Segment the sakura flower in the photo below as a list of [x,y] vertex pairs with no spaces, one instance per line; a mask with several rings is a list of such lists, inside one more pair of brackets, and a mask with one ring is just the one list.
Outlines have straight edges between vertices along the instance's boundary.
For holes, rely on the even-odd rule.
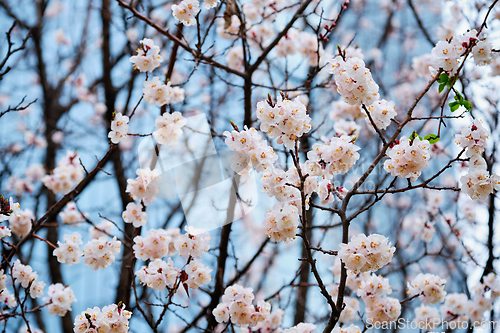
[[[377,101],[372,104],[368,107],[368,111],[374,123],[377,128],[383,130],[387,128],[390,124],[392,119],[394,119],[397,114],[395,109],[395,105],[393,101],[388,101],[383,99],[378,101]],[[367,115],[365,114],[366,119],[368,123],[372,126],[372,125]]]
[[58,248],[54,250],[53,255],[57,257],[57,259],[60,263],[64,263],[69,266],[80,262],[82,254],[78,246],[82,244],[81,235],[75,231],[72,235],[63,235],[64,243],[58,242]]
[[16,211],[17,215],[11,214],[9,218],[9,227],[13,233],[20,237],[25,237],[31,230],[33,221],[35,221],[35,217],[33,212],[29,208],[21,211]]
[[191,260],[191,261],[185,268],[186,273],[188,274],[189,278],[186,282],[189,287],[193,289],[196,289],[206,284],[210,283],[211,279],[211,275],[212,269],[205,267],[202,263],[195,260]]
[[263,225],[269,237],[278,242],[282,241],[288,242],[294,239],[298,231],[299,220],[298,209],[294,206],[282,203],[278,203],[273,206],[273,208],[265,214]]
[[121,141],[120,140],[127,137],[128,127],[129,118],[127,116],[123,116],[121,113],[117,113],[114,117],[112,122],[111,125],[111,130],[108,135],[108,136],[111,140],[112,143],[117,144]]
[[149,229],[145,237],[137,236],[134,239],[134,243],[133,248],[136,258],[144,260],[153,259],[160,259],[166,256],[172,255],[176,253],[175,243],[180,234],[180,230],[177,228],[171,228],[166,230],[162,229]]
[[160,106],[171,103],[173,95],[173,93],[170,82],[167,84],[162,83],[159,78],[155,76],[150,80],[144,82],[143,94],[144,98],[148,103],[153,105]]
[[402,136],[401,138],[393,147],[388,149],[387,154],[389,159],[384,162],[384,169],[395,177],[408,178],[412,181],[416,181],[425,167],[430,158],[429,148],[430,150],[430,144],[428,140],[422,140],[418,137],[411,139]]
[[396,299],[391,297],[377,299],[372,306],[368,308],[366,313],[367,317],[367,322],[373,325],[392,322],[396,320],[400,316],[401,312],[401,306],[400,301]]
[[490,63],[498,57],[498,53],[493,51],[492,44],[484,40],[482,40],[477,42],[475,46],[472,48],[472,52],[475,64],[479,66],[484,66]]
[[425,274],[419,273],[409,284],[408,282],[409,295],[413,296],[416,295],[420,295],[420,298],[424,304],[431,304],[440,303],[444,301],[446,294],[445,288],[446,280],[442,279],[435,275],[429,274]]
[[180,269],[174,267],[172,260],[169,257],[167,262],[160,259],[156,259],[150,262],[148,266],[144,266],[139,270],[135,272],[136,275],[141,283],[153,289],[158,290],[163,290],[168,287],[173,288],[180,273]]
[[363,104],[367,106],[371,105],[379,99],[378,86],[373,79],[369,69],[366,68],[364,61],[357,57],[347,58],[345,61],[341,56],[337,56],[329,62],[330,65],[329,72],[334,75],[338,93],[350,104],[359,106]]
[[147,215],[145,211],[143,211],[143,207],[140,201],[137,205],[136,203],[131,203],[127,204],[126,210],[123,212],[122,216],[125,222],[128,223],[133,223],[134,227],[138,228],[145,225],[147,221]]
[[183,133],[181,128],[187,124],[187,120],[182,116],[180,112],[174,112],[171,114],[166,112],[163,116],[158,116],[155,121],[155,131],[153,132],[153,136],[157,142],[157,143],[165,145],[172,145],[177,142],[179,138]]
[[390,262],[396,249],[390,246],[386,237],[378,234],[372,234],[368,236],[360,234],[352,238],[348,244],[340,244],[339,257],[349,270],[353,271],[355,273],[359,272],[376,271]]
[[132,62],[135,69],[137,69],[141,72],[151,72],[160,66],[163,59],[160,54],[160,48],[154,44],[154,40],[146,38],[140,41],[141,46],[137,50],[137,55],[130,57],[130,62]]
[[172,5],[172,9],[173,15],[177,20],[182,22],[186,26],[190,26],[196,24],[196,20],[195,16],[199,13],[200,9],[198,0],[184,0],[178,5]]
[[83,249],[84,263],[89,266],[93,270],[97,270],[100,268],[104,269],[105,268],[115,261],[115,255],[119,254],[120,250],[121,242],[116,240],[116,237],[113,237],[113,239],[108,241],[107,237],[102,237],[98,239],[94,239],[88,242]]
[[269,105],[268,101],[262,101],[257,104],[257,116],[261,123],[260,129],[268,134],[272,138],[277,138],[277,143],[283,144],[289,149],[293,149],[295,145],[296,140],[306,133],[310,131],[311,127],[310,123],[311,119],[307,114],[306,106],[297,99],[292,100],[279,98],[274,106]]
[[439,310],[437,308],[424,305],[420,305],[422,306],[415,308],[415,317],[414,321],[418,323],[419,327],[423,327],[427,330],[431,330],[437,327],[441,323],[441,319],[439,314]]
[[[283,330],[283,333],[313,333],[316,328],[316,325],[308,323],[299,323],[299,324],[291,328]],[[351,332],[354,333],[359,333],[357,332]]]
[[187,232],[179,236],[178,236],[174,243],[175,249],[179,251],[179,256],[191,256],[197,259],[201,259],[202,255],[209,250],[210,246],[209,242],[210,240],[210,235],[206,232],[204,230],[189,226],[185,226],[185,231]]

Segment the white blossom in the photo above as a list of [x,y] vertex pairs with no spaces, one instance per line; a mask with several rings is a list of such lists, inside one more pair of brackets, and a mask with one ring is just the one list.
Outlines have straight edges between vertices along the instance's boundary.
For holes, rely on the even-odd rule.
[[390,246],[386,237],[378,234],[372,234],[368,236],[360,234],[352,238],[348,244],[341,243],[340,246],[339,257],[346,266],[346,268],[356,273],[359,272],[375,271],[386,265],[391,261],[395,251],[395,248]]

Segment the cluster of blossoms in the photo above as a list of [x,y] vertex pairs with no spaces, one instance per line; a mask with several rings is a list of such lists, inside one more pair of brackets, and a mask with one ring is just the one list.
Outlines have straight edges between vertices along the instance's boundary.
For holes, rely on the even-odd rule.
[[[299,212],[302,206],[302,200],[299,188],[302,184],[297,169],[293,166],[286,171],[274,167],[274,163],[278,158],[274,151],[253,128],[246,129],[242,131],[225,132],[227,146],[237,153],[232,158],[232,168],[239,174],[245,174],[253,167],[262,174],[261,181],[265,193],[272,197],[276,197],[278,202],[266,215],[264,223],[268,236],[278,242],[282,240],[287,241],[294,239],[299,223]],[[313,192],[318,192],[322,201],[334,199],[332,193],[336,191],[327,179],[339,173],[347,172],[359,157],[356,147],[349,136],[344,136],[340,138],[333,138],[326,144],[314,146],[315,150],[307,155],[309,160],[300,166],[302,174],[307,176],[303,185],[306,198],[305,203],[308,207],[308,200]],[[267,132],[270,137],[277,138],[278,144],[283,144],[288,148],[293,149],[299,137],[310,130],[310,119],[306,112],[305,106],[297,99],[292,100],[279,98],[276,104],[269,100],[259,102],[257,106],[257,114],[261,122],[261,130]],[[338,194],[343,193],[343,189],[339,189]],[[318,184],[319,176],[323,181]]]
[[[480,283],[473,288],[473,294],[471,299],[468,304],[469,311],[468,312],[470,320],[474,323],[480,323],[485,321],[484,314],[487,311],[491,311],[493,307],[493,303],[500,295],[500,281],[494,273],[489,273],[488,275],[484,276],[483,283]],[[486,296],[489,294],[489,297]]]
[[161,62],[164,60],[160,54],[160,47],[155,45],[152,39],[145,38],[140,41],[141,46],[136,50],[137,55],[130,57],[130,62],[132,62],[134,69],[137,69],[141,72],[151,72],[155,69],[161,66]]
[[189,288],[196,289],[202,286],[211,282],[211,275],[212,269],[206,267],[200,262],[195,260],[191,260],[191,262],[185,267],[185,271],[188,275],[188,279],[185,282]]
[[98,239],[102,237],[107,237],[111,235],[113,231],[114,227],[114,224],[110,221],[104,219],[98,224],[93,225],[87,230],[89,231],[89,235],[91,239]]
[[5,274],[3,269],[0,269],[0,302],[4,303],[5,304],[10,308],[11,308],[17,305],[15,295],[11,294],[10,293],[7,288],[7,275]]
[[262,101],[257,104],[257,118],[261,121],[260,130],[268,134],[270,138],[277,138],[277,144],[283,144],[289,149],[293,149],[298,138],[310,131],[311,127],[310,123],[311,119],[307,114],[305,105],[300,102],[298,98],[292,100],[284,99],[279,96],[275,104],[268,101]]
[[196,24],[196,16],[200,11],[199,4],[199,0],[184,0],[178,5],[172,5],[172,9],[173,15],[177,20],[181,22],[186,26],[190,26]]
[[369,70],[365,66],[365,64],[362,59],[362,54],[356,54],[360,52],[349,50],[353,48],[347,48],[345,56],[338,56],[331,60],[329,70],[331,74],[334,74],[337,90],[344,99],[346,103],[339,101],[332,103],[333,111],[331,115],[332,119],[339,121],[341,119],[350,119],[349,123],[342,123],[343,127],[347,128],[351,132],[343,131],[339,132],[340,124],[335,124],[334,128],[339,135],[347,134],[353,136],[359,135],[359,126],[354,121],[358,119],[364,115],[365,119],[371,128],[374,125],[378,129],[385,129],[391,124],[391,120],[397,115],[394,102],[383,99],[379,101],[378,86],[374,81]]
[[9,227],[13,233],[20,237],[25,237],[31,230],[33,221],[35,221],[35,216],[33,212],[29,209],[23,210],[17,210],[15,214],[11,214],[9,218]]
[[316,328],[316,325],[308,323],[299,323],[299,324],[291,328],[290,328],[283,330],[283,333],[313,333]]
[[[12,191],[14,192],[16,196],[20,196],[27,192],[27,193],[31,193],[34,189],[34,185],[30,179],[23,179],[18,177],[14,175],[11,175],[8,180],[7,191]],[[46,174],[44,173],[40,179]]]
[[498,57],[491,44],[484,39],[480,40],[477,36],[477,31],[472,30],[446,41],[439,41],[431,51],[430,64],[435,70],[442,69],[447,72],[451,73],[459,67],[461,57],[465,54],[466,50],[473,44],[472,52],[475,64],[481,66],[489,64]]
[[[355,322],[359,317],[358,314],[360,310],[360,303],[357,298],[353,297],[348,297],[344,296],[344,302],[345,306],[339,318],[339,322],[344,324],[349,323]],[[338,293],[338,288],[337,291]]]
[[127,138],[129,117],[125,116],[124,116],[120,113],[116,113],[111,123],[111,130],[108,134],[108,136],[111,140],[112,143],[117,144],[119,143],[121,139]]
[[392,290],[388,279],[374,274],[373,273],[370,277],[362,281],[357,291],[357,295],[363,300],[367,307],[371,307],[373,304],[377,303],[377,299],[384,296],[391,294]]
[[455,321],[453,322],[463,323],[470,321],[473,326],[478,326],[485,321],[485,312],[490,311],[496,298],[500,295],[500,281],[493,272],[484,277],[483,283],[479,283],[472,291],[470,301],[465,293],[457,293],[445,294],[444,287],[440,285],[439,278],[429,274],[425,275],[430,282],[427,286],[422,273],[413,281],[420,279],[414,283],[421,285],[420,290],[415,291],[427,297],[432,294],[431,299],[427,298],[427,302],[423,298],[424,304],[444,302],[439,309],[434,307],[423,305],[415,309],[415,321],[428,329],[432,329],[441,324],[441,319],[446,322]]
[[3,238],[11,236],[11,231],[8,227],[2,226],[0,226],[0,239]]
[[21,209],[19,203],[14,203],[14,202],[11,196],[8,201],[2,196],[4,195],[0,195],[0,222],[2,222],[9,219],[9,217],[13,215],[15,216],[19,216],[21,211]]
[[443,41],[439,41],[436,45],[431,52],[431,66],[436,67],[436,69],[442,68],[444,71],[451,72],[457,68],[459,64],[459,60],[466,49],[462,44],[460,38],[454,38],[451,42]]
[[430,215],[434,216],[438,215],[440,207],[445,203],[445,200],[443,192],[439,191],[426,191],[426,209],[429,213]]
[[[184,89],[177,87],[172,87],[170,81],[166,84],[160,81],[159,77],[155,76],[150,80],[145,80],[143,88],[143,98],[150,104],[158,106],[174,103],[181,103],[184,99]],[[134,69],[139,69],[140,72],[151,72],[160,66],[163,59],[160,54],[160,48],[154,44],[153,40],[146,38],[140,41],[141,45],[137,50],[137,55],[130,57],[130,62],[132,62]],[[117,143],[127,136],[129,118],[118,113],[111,125],[111,130],[108,135],[113,143]],[[193,4],[197,4],[198,0],[189,0],[188,3],[184,0],[180,6],[173,5],[172,7],[188,7],[192,8]]]
[[317,143],[313,145],[312,150],[307,153],[308,163],[309,170],[313,172],[311,175],[323,176],[327,179],[331,179],[335,175],[348,172],[348,171],[360,157],[359,153],[357,152],[360,148],[353,143],[353,139],[345,134],[339,138],[334,137],[327,143],[323,144]]
[[80,159],[78,154],[67,150],[66,156],[61,159],[51,175],[47,175],[42,178],[42,180],[45,186],[55,193],[64,194],[68,192],[82,180],[83,176],[83,169],[80,163]]
[[136,258],[144,260],[154,259],[158,259],[175,254],[177,250],[174,245],[175,241],[180,234],[180,230],[177,228],[171,228],[167,229],[149,229],[145,237],[137,236],[134,239],[134,244],[133,248]]
[[[276,14],[282,10],[284,10],[285,2],[281,2],[256,0],[252,0],[244,4],[242,8],[245,15],[246,26],[245,24],[246,37],[251,47],[260,50],[268,45],[269,41],[273,39],[276,34],[271,25],[276,19]],[[316,66],[321,60],[325,59],[327,54],[324,49],[322,43],[318,43],[318,38],[316,34],[296,29],[291,27],[283,37],[273,49],[273,50],[279,58],[283,58],[297,54],[301,55],[303,59],[307,61],[310,66]],[[220,19],[217,22],[217,31],[218,35],[225,39],[234,40],[238,38],[240,26],[242,24],[237,15],[232,15],[230,24],[226,24],[226,20]],[[230,53],[234,49],[239,49],[238,53],[242,54],[242,50],[241,46],[234,46],[229,51]]]
[[[386,129],[390,124],[392,119],[394,119],[397,114],[395,107],[395,103],[393,101],[389,101],[382,99],[383,100],[376,101],[367,108],[369,114],[373,121],[373,122],[378,129]],[[370,122],[368,116],[365,111],[365,116],[368,122]]]
[[353,237],[348,244],[340,244],[339,257],[346,266],[346,268],[350,270],[354,273],[362,272],[375,271],[389,263],[392,259],[395,251],[395,247],[391,247],[386,237],[378,234],[372,234],[368,236],[360,234],[357,236]]
[[484,66],[492,63],[496,59],[498,58],[498,52],[493,51],[493,47],[491,43],[484,39],[478,41],[472,49],[472,53],[474,60],[475,64],[479,66]]
[[253,166],[259,172],[271,167],[278,158],[277,154],[274,151],[253,127],[240,132],[236,131],[228,132],[229,131],[224,132],[224,136],[226,136],[225,142],[229,149],[237,153],[231,158],[232,164],[232,169],[239,174],[244,174]]
[[298,29],[291,27],[287,32],[283,39],[282,37],[274,49],[274,52],[280,57],[285,57],[289,55],[295,55],[299,50],[299,46],[297,41],[301,39],[299,37],[301,33]]
[[325,205],[331,203],[335,201],[337,196],[340,199],[344,197],[348,190],[344,187],[334,187],[329,180],[323,180],[317,184],[317,188],[316,191],[320,200],[321,204]]
[[243,47],[240,45],[232,47],[228,50],[228,51],[226,55],[226,61],[229,67],[236,70],[242,70],[244,65],[244,60]]
[[179,138],[183,133],[181,129],[187,124],[187,119],[182,116],[180,112],[173,112],[172,114],[168,113],[164,113],[163,115],[156,117],[155,122],[155,130],[153,133],[154,138],[158,144],[167,145],[171,145],[177,142]]
[[106,306],[101,309],[95,306],[93,309],[88,308],[75,318],[74,329],[74,333],[101,332],[127,333],[129,330],[129,320],[131,317],[132,313],[124,309],[126,305],[119,306],[113,303],[112,305]]
[[467,316],[469,308],[468,307],[469,301],[467,295],[460,293],[449,293],[445,298],[444,304],[440,308],[441,315],[444,321],[450,321],[465,322],[468,320]]
[[[160,259],[166,256],[174,255],[178,251],[179,255],[191,258],[201,259],[202,255],[209,250],[210,246],[209,244],[210,238],[209,234],[199,229],[187,226],[185,234],[180,234],[179,228],[161,229],[150,229],[147,233],[146,237],[138,236],[134,238],[134,244],[133,248],[136,258],[144,260],[152,260],[148,266],[144,266],[139,270],[136,273],[141,283],[156,290],[163,290],[168,287],[173,289],[178,277],[188,287],[196,289],[205,284],[210,283],[212,270],[205,267],[202,263],[192,259],[188,259],[188,263],[183,271],[175,267],[171,258],[168,258],[168,263]],[[187,274],[187,278],[183,278],[183,274]]]
[[431,241],[434,234],[435,234],[436,230],[434,226],[434,222],[431,221],[421,216],[410,215],[403,219],[403,227],[411,233],[414,237],[418,238],[427,243]]
[[38,273],[34,272],[31,266],[27,265],[22,265],[18,258],[14,263],[12,267],[12,276],[15,281],[21,284],[22,288],[30,288],[29,291],[31,298],[35,299],[43,296],[43,290],[45,286],[44,282],[38,280]]
[[85,221],[85,217],[78,211],[75,203],[73,202],[69,202],[61,212],[59,215],[65,224],[76,225]]
[[[400,303],[397,299],[386,296],[392,293],[392,290],[388,279],[367,272],[355,274],[351,271],[348,271],[348,284],[349,288],[353,288],[357,286],[357,293],[359,297],[361,297],[365,304],[365,308],[368,322],[374,324],[391,322],[396,320],[401,315],[401,307]],[[356,312],[350,319],[349,323],[357,320],[356,316],[358,312]],[[359,312],[359,305],[353,303],[353,307],[357,307]]]
[[127,204],[126,210],[122,213],[122,219],[123,217],[125,223],[133,223],[133,226],[136,228],[143,226],[147,223],[147,213],[143,210],[144,206],[140,202],[138,203],[131,203]]
[[82,243],[81,235],[75,231],[72,235],[64,235],[63,238],[65,242],[64,243],[58,242],[58,248],[54,250],[53,255],[57,257],[58,262],[63,263],[69,266],[80,262],[81,260],[82,253],[79,248]]
[[455,139],[456,143],[461,147],[466,149],[466,154],[470,159],[468,172],[459,179],[462,184],[461,190],[470,196],[471,199],[476,200],[484,199],[495,190],[500,189],[500,176],[495,174],[491,175],[488,173],[486,162],[481,155],[484,151],[489,134],[488,130],[484,128],[479,120],[475,120],[471,126],[462,129],[461,134],[456,134]]
[[168,287],[169,288],[173,288],[180,273],[180,269],[176,268],[173,263],[171,258],[168,258],[168,263],[160,259],[156,259],[150,262],[148,266],[144,266],[139,270],[135,272],[136,275],[141,283],[153,289],[158,290],[163,290]]
[[297,207],[282,203],[278,203],[273,206],[273,208],[265,214],[263,225],[269,237],[278,242],[283,241],[287,242],[294,239],[298,231],[299,221],[299,216]]
[[415,317],[414,321],[421,327],[430,330],[436,328],[441,322],[438,308],[424,305],[415,308]]
[[252,288],[245,288],[239,285],[231,285],[233,286],[227,287],[222,298],[222,302],[212,312],[215,318],[218,323],[226,322],[230,320],[234,325],[241,326],[251,325],[251,327],[255,327],[260,323],[268,319],[270,315],[271,304],[262,300],[258,302],[256,308],[252,303],[254,296]]
[[408,178],[412,181],[416,181],[421,174],[423,168],[425,168],[430,157],[429,148],[430,150],[430,144],[428,140],[421,140],[418,136],[412,139],[403,137],[399,140],[397,140],[394,146],[388,149],[387,156],[390,158],[384,162],[384,169],[392,175],[393,177]]
[[43,299],[45,303],[50,303],[47,307],[49,314],[62,316],[66,315],[67,311],[71,311],[71,306],[76,300],[75,296],[71,288],[67,286],[66,287],[60,283],[58,283],[49,286],[47,294],[48,296]]
[[[273,149],[260,136],[254,128],[241,131],[224,132],[226,138],[225,142],[228,147],[237,153],[231,158],[233,170],[240,174],[244,174],[248,172],[251,167],[255,167],[258,172],[262,172],[262,176],[261,181],[265,192],[270,196],[275,196],[278,201],[270,211],[266,213],[264,224],[269,237],[278,242],[282,240],[286,241],[294,238],[297,232],[298,222],[298,210],[301,205],[300,189],[289,185],[292,184],[296,186],[301,183],[297,171],[293,166],[287,172],[273,167],[274,163],[278,158]],[[277,103],[273,109],[266,101],[264,106],[272,112],[279,112],[281,109],[286,110],[289,100],[285,100],[279,108]],[[310,196],[313,189],[310,185],[306,190]],[[290,119],[293,112],[284,111]],[[283,121],[284,112],[280,117]]]
[[321,62],[319,61],[326,58],[322,43],[319,43],[316,35],[303,31],[299,33],[299,39],[296,41],[300,41],[299,50],[304,60],[307,59],[308,61],[308,65],[312,66],[316,66]]
[[119,254],[120,250],[121,242],[117,240],[114,236],[112,240],[109,240],[105,237],[101,237],[98,239],[94,239],[88,242],[82,250],[84,258],[84,263],[89,266],[93,270],[97,270],[100,268],[106,268],[115,261],[115,255]]
[[366,308],[367,321],[375,325],[383,323],[393,322],[400,316],[401,312],[401,305],[399,300],[395,298],[391,297],[381,297],[374,299],[372,304]]
[[139,176],[135,179],[127,179],[127,185],[126,192],[130,194],[135,201],[139,201],[142,200],[142,203],[147,206],[155,200],[160,188],[161,177],[159,170],[151,170],[148,168],[143,169],[137,169],[135,173]]
[[[360,310],[360,305],[359,301],[356,297],[352,297],[344,296],[344,304],[345,306],[339,318],[339,323],[346,324],[354,322],[359,318],[358,313]],[[354,291],[361,289],[361,282],[367,280],[372,276],[369,272],[354,274],[348,270],[347,273],[347,277],[346,286]],[[332,272],[335,280],[334,284],[329,287],[330,293],[334,298],[338,296],[339,281],[341,276],[341,260],[338,258],[336,258],[333,266],[329,268]],[[363,277],[359,279],[357,277]]]
[[143,93],[144,100],[153,105],[160,106],[173,103],[181,103],[184,99],[184,89],[177,87],[172,87],[170,81],[166,84],[160,81],[159,77],[154,76],[152,80],[148,80],[144,82]]
[[175,239],[174,246],[177,251],[179,251],[179,256],[190,256],[197,259],[201,259],[202,255],[210,249],[210,235],[202,229],[198,229],[194,227],[190,226],[186,226],[185,229],[186,233],[180,235]]
[[351,137],[356,138],[360,135],[361,126],[355,122],[348,120],[340,119],[334,123],[333,127],[335,131],[335,135],[339,137],[346,135]]
[[425,274],[419,273],[408,285],[408,294],[411,296],[420,295],[419,297],[425,305],[430,304],[440,303],[444,301],[446,294],[445,288],[446,280],[442,279],[435,275],[429,274]]
[[335,333],[361,333],[361,329],[357,326],[352,324],[350,326],[346,327],[340,327],[338,326],[334,328],[332,332]]
[[378,93],[379,88],[373,79],[369,69],[366,68],[364,61],[359,58],[355,57],[348,58],[344,60],[341,56],[338,56],[328,62],[330,63],[329,72],[334,75],[338,93],[350,104],[359,106],[363,105],[368,106],[377,101],[380,97]]
[[267,333],[272,332],[279,332],[279,330],[282,324],[282,319],[284,314],[283,310],[278,308],[274,308],[267,319],[263,321],[258,323],[254,328],[253,330],[257,332]]
[[329,115],[332,120],[336,121],[343,120],[358,121],[364,118],[364,115],[360,107],[356,105],[352,105],[341,100],[338,100],[331,103],[331,110]]

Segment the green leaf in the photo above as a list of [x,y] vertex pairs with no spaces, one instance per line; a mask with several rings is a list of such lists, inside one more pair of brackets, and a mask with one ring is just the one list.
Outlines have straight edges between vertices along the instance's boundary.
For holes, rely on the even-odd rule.
[[447,83],[449,80],[448,75],[445,73],[441,73],[438,78],[438,83]]
[[462,105],[469,111],[471,111],[472,107],[471,102],[470,102],[466,100],[462,101],[461,105]]
[[438,91],[439,89],[439,93],[440,93],[445,89],[443,88],[447,85],[445,83],[441,83],[439,86]]
[[459,101],[457,101],[449,103],[449,105],[451,112],[455,112],[460,106],[461,105]]
[[441,139],[435,134],[429,134],[424,137],[424,139],[429,141],[429,143],[433,144],[439,141]]

